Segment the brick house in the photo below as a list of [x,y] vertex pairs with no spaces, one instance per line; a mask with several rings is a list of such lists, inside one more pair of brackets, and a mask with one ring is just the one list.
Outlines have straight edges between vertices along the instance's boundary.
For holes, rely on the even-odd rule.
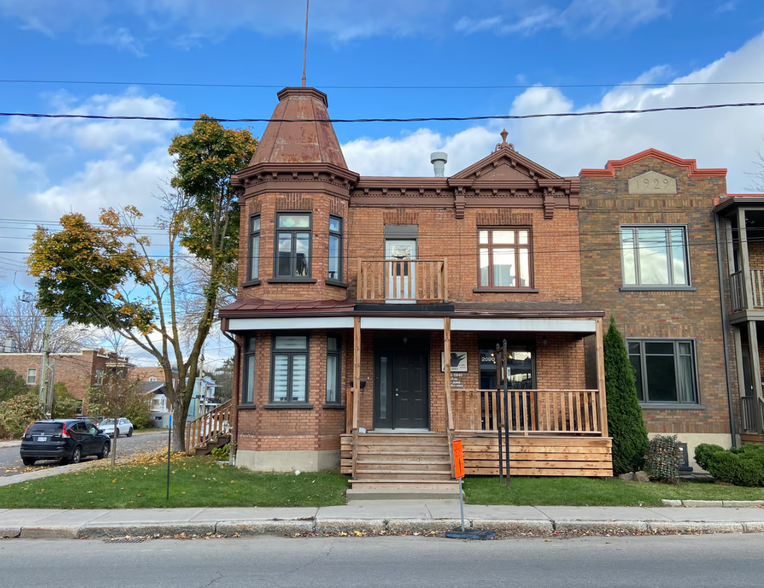
[[[69,353],[50,353],[48,363],[49,369],[53,374],[53,384],[62,383],[66,385],[67,391],[79,400],[84,400],[88,389],[101,384],[104,374],[118,365],[124,365],[128,363],[126,358],[117,356],[115,353],[92,349],[83,349],[79,352]],[[40,386],[41,378],[42,353],[0,353],[0,369],[9,368],[18,373],[31,386]]]
[[[698,169],[695,162],[650,149],[619,161],[609,161],[605,169],[582,169],[579,214],[583,302],[614,316],[637,374],[638,391],[648,434],[675,434],[686,446],[690,466],[694,466],[694,447],[703,442],[730,447],[735,439],[736,406],[729,391],[737,390],[738,372],[740,331],[751,331],[726,325],[729,294],[720,289],[728,270],[715,220],[714,205],[726,196],[726,169]],[[725,211],[731,214],[738,203],[727,201]]]
[[[433,154],[436,177],[362,177],[348,169],[328,116],[326,94],[311,88],[287,88],[278,93],[278,105],[250,165],[231,178],[241,195],[240,285],[237,300],[220,311],[224,332],[236,341],[233,423],[237,465],[259,470],[312,470],[338,467],[353,475],[353,489],[451,484],[450,439],[464,440],[467,474],[496,474],[498,458],[497,423],[503,420],[511,428],[511,465],[515,475],[612,475],[602,360],[602,309],[583,303],[579,257],[579,177],[562,177],[519,154],[505,136],[485,158],[450,177],[438,173],[446,154]],[[594,383],[586,387],[586,342],[594,349]],[[497,345],[507,341],[507,372],[496,370]],[[504,381],[507,385],[508,407],[495,394]]]

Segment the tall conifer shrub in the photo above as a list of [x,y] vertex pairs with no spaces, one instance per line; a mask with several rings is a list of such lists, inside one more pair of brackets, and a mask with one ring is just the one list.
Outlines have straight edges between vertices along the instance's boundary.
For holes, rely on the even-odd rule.
[[649,446],[646,428],[642,416],[642,410],[638,401],[634,368],[630,363],[626,347],[619,331],[616,326],[614,317],[611,316],[609,329],[604,338],[604,361],[609,435],[613,438],[612,454],[614,474],[617,475],[642,469]]

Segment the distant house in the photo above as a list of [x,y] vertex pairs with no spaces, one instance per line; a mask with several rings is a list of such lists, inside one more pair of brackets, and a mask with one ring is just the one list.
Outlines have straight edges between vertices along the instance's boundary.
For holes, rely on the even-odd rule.
[[149,405],[150,417],[155,427],[162,428],[169,428],[170,424],[171,407],[167,401],[166,390],[166,384],[162,381],[151,380],[142,382],[140,386],[143,393],[151,397],[147,399]]
[[[65,384],[68,392],[81,401],[85,399],[88,388],[101,385],[105,374],[113,370],[130,366],[128,358],[100,349],[83,349],[79,352],[69,353],[50,353],[48,361],[48,382],[51,387],[56,384],[61,383]],[[39,387],[42,377],[42,353],[14,353],[0,352],[0,369],[10,368],[23,377],[28,385]]]

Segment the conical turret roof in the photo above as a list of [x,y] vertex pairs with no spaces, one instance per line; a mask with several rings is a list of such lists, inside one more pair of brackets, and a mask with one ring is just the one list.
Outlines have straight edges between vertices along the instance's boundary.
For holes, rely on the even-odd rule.
[[[261,139],[250,165],[265,163],[324,163],[331,164],[347,169],[347,165],[329,117],[327,109],[328,103],[326,94],[314,88],[304,87],[287,87],[277,93],[279,101]],[[293,120],[299,122],[278,122],[281,120]]]

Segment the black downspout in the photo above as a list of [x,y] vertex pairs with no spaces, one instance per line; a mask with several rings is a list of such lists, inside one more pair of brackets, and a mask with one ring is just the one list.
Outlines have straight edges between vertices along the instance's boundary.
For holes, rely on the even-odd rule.
[[731,377],[729,357],[728,338],[729,318],[726,312],[721,250],[720,225],[718,213],[714,212],[718,271],[723,338],[724,357],[728,399],[728,403],[730,423],[731,447],[737,447],[736,431],[733,400],[732,396]]

